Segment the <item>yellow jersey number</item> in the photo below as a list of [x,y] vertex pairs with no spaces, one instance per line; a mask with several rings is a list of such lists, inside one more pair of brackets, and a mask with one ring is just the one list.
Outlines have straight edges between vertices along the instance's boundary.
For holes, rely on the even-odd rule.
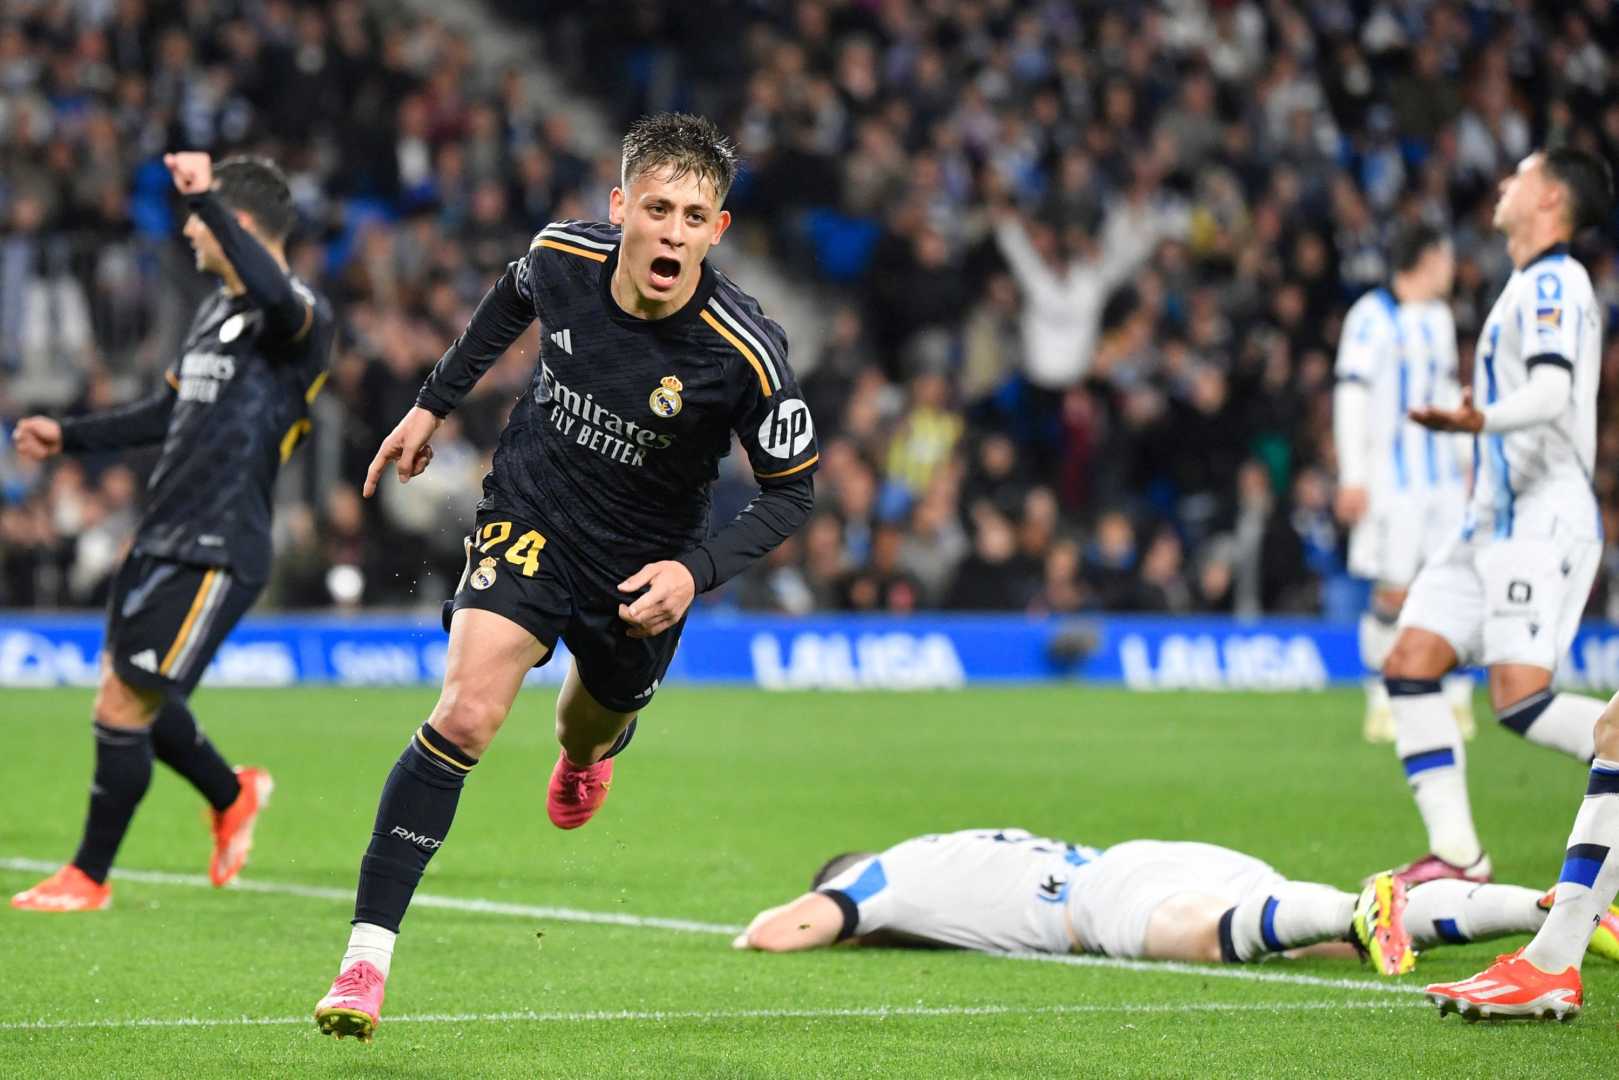
[[[505,561],[521,568],[523,575],[532,577],[539,569],[539,552],[546,546],[546,538],[534,530],[528,530],[507,546],[504,555]],[[511,521],[495,521],[485,524],[479,531],[478,551],[485,554],[491,553],[509,541],[513,530]]]

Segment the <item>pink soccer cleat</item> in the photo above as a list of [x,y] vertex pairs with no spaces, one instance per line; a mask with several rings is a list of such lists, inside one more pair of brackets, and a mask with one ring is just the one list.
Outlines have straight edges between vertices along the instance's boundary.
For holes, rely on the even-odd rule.
[[76,866],[68,864],[31,888],[12,896],[10,903],[14,909],[47,912],[71,912],[104,910],[111,903],[111,887],[104,883],[97,883]]
[[582,769],[572,766],[564,753],[560,753],[548,787],[547,812],[552,823],[560,829],[573,829],[587,823],[604,802],[610,790],[614,759],[608,758]]
[[334,981],[327,993],[317,1004],[314,1015],[320,1032],[340,1038],[353,1036],[365,1042],[371,1041],[376,1027],[379,1023],[386,978],[374,964],[362,960],[350,965]]
[[1474,977],[1453,983],[1429,985],[1426,989],[1427,998],[1439,1008],[1442,1015],[1457,1011],[1465,1020],[1541,1019],[1572,1020],[1579,1013],[1583,997],[1580,972],[1572,966],[1559,973],[1543,972],[1523,958],[1520,950],[1499,957],[1493,965]]
[[1431,853],[1392,871],[1408,889],[1427,882],[1442,879],[1455,879],[1481,884],[1492,881],[1493,867],[1487,854],[1483,854],[1471,865],[1463,867],[1448,862]]
[[215,887],[225,886],[236,877],[245,865],[252,846],[254,826],[258,815],[267,806],[275,785],[267,770],[254,767],[237,767],[235,771],[241,787],[237,800],[224,810],[212,812],[212,825],[214,848],[209,867],[210,879]]

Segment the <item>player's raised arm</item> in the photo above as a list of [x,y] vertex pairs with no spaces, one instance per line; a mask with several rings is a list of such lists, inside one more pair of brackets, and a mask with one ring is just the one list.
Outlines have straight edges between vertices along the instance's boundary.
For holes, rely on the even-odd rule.
[[[201,152],[168,153],[163,159],[177,189],[184,195],[195,218],[205,225],[243,290],[262,313],[262,339],[294,342],[307,334],[315,322],[314,297],[290,278],[281,245],[294,222],[295,212],[289,200],[265,198],[256,212],[234,211],[213,193],[215,178],[211,156]],[[237,217],[242,212],[254,223],[252,232]]]
[[431,461],[432,453],[429,441],[444,417],[454,410],[493,364],[534,321],[537,311],[527,283],[528,260],[510,262],[504,274],[481,300],[466,328],[439,360],[418,393],[416,404],[382,443],[369,468],[362,493],[370,498],[388,462],[398,461],[397,472],[401,484],[422,472]]

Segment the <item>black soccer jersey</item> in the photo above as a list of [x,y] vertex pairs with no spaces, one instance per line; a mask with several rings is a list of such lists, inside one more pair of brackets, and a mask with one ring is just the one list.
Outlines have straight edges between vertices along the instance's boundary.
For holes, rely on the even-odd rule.
[[[532,385],[514,409],[485,484],[484,506],[547,525],[581,555],[615,575],[627,576],[648,562],[673,558],[699,545],[707,536],[711,484],[736,432],[762,487],[797,482],[811,474],[819,457],[812,422],[788,364],[786,337],[751,298],[705,261],[696,293],[679,312],[659,320],[638,319],[624,312],[609,293],[621,230],[605,224],[560,222],[539,232],[525,258],[513,263],[492,296],[516,294],[541,322],[540,355]],[[443,416],[481,373],[450,362],[455,348],[424,387],[418,403]]]
[[[244,582],[262,582],[268,577],[273,486],[279,469],[309,428],[308,407],[325,381],[327,360],[334,334],[334,318],[327,302],[294,278],[289,282],[309,315],[302,331],[282,341],[264,333],[264,314],[248,295],[232,296],[219,289],[201,303],[186,334],[178,363],[167,372],[168,398],[127,411],[63,422],[67,449],[94,449],[161,440],[162,452],[147,487],[147,498],[134,543],[134,552],[206,566],[226,566]],[[135,429],[156,425],[148,434]]]

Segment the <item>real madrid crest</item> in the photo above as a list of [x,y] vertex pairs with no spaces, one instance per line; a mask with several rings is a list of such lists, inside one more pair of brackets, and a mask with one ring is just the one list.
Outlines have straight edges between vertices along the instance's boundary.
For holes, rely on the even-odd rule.
[[648,404],[655,415],[668,419],[678,415],[684,405],[681,396],[684,384],[676,377],[672,375],[662,378],[659,386],[652,391]]
[[219,331],[219,338],[222,343],[230,343],[239,337],[245,326],[246,320],[244,314],[239,313],[229,316],[221,325]]
[[472,573],[470,577],[470,583],[473,589],[481,591],[492,586],[496,578],[496,559],[492,557],[486,557],[480,561],[479,565]]

